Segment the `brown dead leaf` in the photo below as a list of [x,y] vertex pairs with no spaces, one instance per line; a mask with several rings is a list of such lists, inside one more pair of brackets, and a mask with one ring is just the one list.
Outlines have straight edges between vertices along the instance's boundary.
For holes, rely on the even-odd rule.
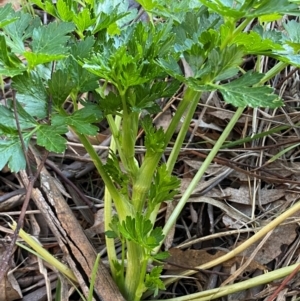
[[[249,187],[245,185],[241,185],[238,189],[230,187],[225,188],[222,192],[217,190],[212,191],[214,192],[209,192],[208,191],[207,196],[221,198],[225,195],[227,200],[231,202],[247,205],[251,205],[252,204],[252,200],[250,199],[249,188]],[[274,202],[285,196],[286,190],[287,189],[268,189],[264,188],[260,190],[260,194],[261,204],[264,205]]]
[[[293,242],[297,235],[296,231],[297,225],[295,222],[294,224],[290,224],[282,225],[274,229],[273,233],[263,246],[258,252],[255,257],[255,260],[261,264],[266,264],[279,256],[282,252],[281,247],[285,245],[289,245]],[[249,247],[248,249],[241,253],[240,255],[249,256],[261,241],[259,241]]]
[[[18,206],[24,202],[25,197],[23,193],[21,194],[20,192],[20,194],[10,197],[4,201],[2,202],[0,202],[0,212],[4,212],[12,209]],[[3,196],[5,197],[4,194]]]
[[[9,301],[22,299],[22,292],[18,283],[14,276],[13,272],[9,271],[5,277],[4,276],[2,280],[0,283],[0,300],[3,301]],[[5,252],[5,248],[1,246],[0,247],[0,258],[2,258]],[[14,262],[13,265],[15,265]]]
[[[216,254],[211,254],[204,250],[196,250],[192,249],[182,250],[178,248],[173,248],[169,250],[170,256],[167,260],[167,263],[163,266],[167,270],[178,270],[179,266],[183,268],[188,270],[207,263],[220,257],[226,254],[226,252],[218,250]],[[225,267],[230,267],[234,264],[237,264],[239,267],[245,260],[245,256],[236,256],[236,257],[227,261],[222,265]],[[257,269],[265,270],[265,267],[256,261],[252,261],[246,269],[245,271],[253,271]],[[173,262],[176,266],[172,265]]]
[[244,222],[245,223],[249,222],[251,219],[246,215],[245,215],[241,212],[223,202],[224,201],[216,200],[216,199],[204,196],[199,196],[201,197],[194,197],[189,199],[189,202],[202,202],[210,204],[219,208],[223,211],[229,216],[235,220]]
[[[171,247],[173,243],[175,232],[175,224],[174,224],[166,236],[165,240],[164,241],[165,250],[169,250]],[[174,202],[167,202],[167,208],[165,218],[166,222],[167,221],[174,210],[175,206]]]
[[96,213],[94,217],[94,224],[89,228],[85,230],[84,231],[86,235],[90,238],[91,238],[98,234],[102,234],[105,232],[104,213],[104,208],[100,208]]
[[[18,283],[14,276],[12,272],[11,271],[7,273],[7,274],[2,280],[0,283],[0,300],[3,301],[8,301],[17,300],[23,298],[22,293]],[[0,248],[0,252],[3,253],[3,248]]]
[[22,299],[22,293],[18,283],[14,276],[12,272],[9,272],[6,277],[5,276],[0,284],[0,300],[3,301],[9,301]]
[[[222,220],[224,224],[227,228],[236,229],[240,229],[240,228],[245,226],[245,223],[242,222],[233,218],[227,214],[225,214],[224,216],[223,214]],[[250,219],[252,211],[252,206],[240,204],[234,204],[234,209],[238,210],[240,212],[244,215],[249,217],[249,219]]]
[[165,132],[168,128],[171,122],[172,118],[172,114],[170,110],[169,109],[164,112],[156,119],[154,123],[157,128],[163,128],[163,129]]
[[[109,137],[108,136],[107,134],[98,133],[94,136],[87,136],[87,137],[91,144],[95,145],[99,145],[100,144],[105,140]],[[69,132],[66,133],[68,140],[75,142],[80,142],[80,140],[75,132],[70,128],[69,127]]]
[[[229,121],[232,118],[234,113],[229,111],[219,110],[216,110],[208,112],[208,114],[218,118],[222,120],[228,119]],[[242,117],[238,120],[238,124],[239,123],[245,124],[246,120],[246,117]],[[249,116],[250,118],[252,117],[250,116]]]

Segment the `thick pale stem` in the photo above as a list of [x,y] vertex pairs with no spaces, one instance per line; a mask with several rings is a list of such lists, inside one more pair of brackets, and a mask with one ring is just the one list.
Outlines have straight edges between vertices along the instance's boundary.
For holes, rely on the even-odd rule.
[[140,299],[137,294],[138,289],[141,281],[144,281],[145,275],[145,270],[142,274],[141,265],[144,261],[144,255],[143,257],[144,252],[143,248],[135,243],[127,240],[127,267],[126,272],[125,283],[126,297],[125,295],[126,300],[139,301]]
[[138,166],[135,159],[135,146],[138,128],[139,114],[135,112],[131,112],[127,107],[126,101],[125,99],[125,95],[121,95],[122,99],[123,107],[123,112],[122,129],[121,133],[122,135],[122,139],[121,144],[123,156],[121,158],[125,168],[133,179],[135,178],[138,171]]
[[[122,292],[124,292],[124,274],[117,270],[116,269],[114,263],[117,259],[114,240],[105,236],[107,252],[110,265],[111,275],[112,273],[113,278]],[[107,187],[105,187],[104,202],[105,227],[105,231],[111,230],[109,226],[111,222],[112,218],[112,198],[110,193]],[[120,116],[116,116],[114,121],[110,115],[111,119],[110,120],[112,125],[114,125],[116,130],[120,128],[121,118]],[[111,140],[110,147],[111,152],[115,152],[117,147],[116,142],[114,135]]]
[[137,175],[137,178],[135,183],[133,187],[132,199],[132,203],[136,211],[137,212],[141,212],[142,209],[145,202],[148,191],[149,191],[153,176],[154,173],[157,168],[157,166],[161,157],[161,153],[155,154],[147,154],[147,152],[143,163]]

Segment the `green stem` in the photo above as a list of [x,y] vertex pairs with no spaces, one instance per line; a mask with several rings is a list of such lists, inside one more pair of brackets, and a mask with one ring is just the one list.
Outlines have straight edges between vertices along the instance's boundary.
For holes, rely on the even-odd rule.
[[[124,288],[124,271],[120,273],[116,268],[114,263],[117,259],[114,240],[105,236],[108,258],[110,266],[111,273],[115,281],[120,289]],[[110,230],[110,225],[112,218],[112,198],[107,187],[105,187],[104,200],[104,211],[105,231]],[[116,139],[112,135],[110,146],[110,151],[115,152],[117,147],[116,144]],[[120,127],[121,120],[121,116],[115,116],[115,120],[110,120],[116,128]]]
[[190,88],[187,88],[184,95],[183,100],[186,98],[190,104],[188,108],[188,110],[185,116],[182,116],[184,119],[182,126],[178,135],[167,162],[167,168],[169,172],[170,173],[171,173],[173,169],[179,154],[188,130],[192,119],[198,104],[199,100],[201,96],[201,92],[195,91]]
[[[299,263],[297,263],[274,271],[272,271],[264,274],[247,280],[229,285],[208,290],[193,294],[190,294],[186,296],[168,299],[170,301],[187,301],[191,300],[196,301],[204,301],[208,300],[219,299],[222,297],[227,296],[240,291],[245,291],[248,289],[261,285],[273,282],[273,281],[278,280],[289,275],[298,267]],[[164,301],[162,300],[152,300],[155,301]]]
[[[256,134],[250,137],[250,136],[231,142],[224,144],[221,148],[221,149],[225,149],[235,147],[233,146],[241,145],[245,143],[250,142],[256,139],[262,138],[278,132],[291,128],[291,126],[289,125],[282,125],[267,131]],[[297,126],[299,126],[300,124],[298,123],[294,125]]]
[[132,194],[132,202],[134,209],[135,207],[136,212],[141,212],[145,203],[148,191],[149,191],[152,180],[154,173],[157,168],[160,159],[162,154],[163,153],[159,152],[154,154],[152,153],[146,153],[144,160],[141,167],[138,172],[136,177],[136,181],[134,184]]
[[[136,182],[133,188],[133,195],[132,199],[135,208],[141,210],[145,201],[145,196],[148,191],[151,184],[152,178],[154,173],[161,158],[162,153],[158,151],[158,153],[146,155],[141,167],[138,173],[136,178]],[[170,124],[165,134],[165,145],[168,145],[182,118],[188,110],[188,116],[185,121],[188,125],[188,120],[190,115],[195,111],[195,107],[197,104],[196,97],[200,97],[200,93],[187,88],[185,95],[179,105],[175,114],[172,119]],[[172,162],[177,158],[178,154],[174,153],[171,158]],[[176,152],[180,150],[180,145],[179,142],[177,148]],[[181,135],[185,136],[182,130]],[[180,135],[180,140],[182,137]]]
[[140,272],[143,277],[140,277],[140,281],[139,285],[137,289],[136,295],[138,299],[137,299],[138,301],[141,300],[142,296],[145,291],[145,276],[147,271],[147,267],[149,260],[148,256],[144,256],[144,259],[140,267]]
[[[245,107],[238,107],[233,117],[228,124],[211,151],[203,163],[195,176],[175,208],[165,225],[163,229],[163,234],[166,235],[170,230],[175,223],[178,217],[186,203],[207,169],[209,165],[212,161],[222,146],[227,137],[242,114]],[[156,248],[156,252],[160,249]]]
[[132,210],[131,206],[129,202],[123,195],[119,193],[108,174],[106,172],[101,161],[101,160],[92,145],[86,137],[86,136],[77,132],[73,129],[76,133],[79,138],[85,149],[89,154],[94,163],[95,166],[111,195],[115,203],[115,204],[120,220],[125,220],[126,216],[128,216],[132,215]]
[[225,48],[229,43],[230,45],[232,41],[235,37],[237,35],[250,23],[252,19],[250,19],[246,18],[237,28],[235,28],[235,24],[231,22],[232,29],[229,31],[233,33],[226,37],[226,38],[222,43],[220,47],[221,50]]
[[127,265],[125,281],[125,288],[126,294],[125,296],[126,300],[139,301],[140,299],[137,294],[138,289],[142,280],[143,282],[146,274],[142,274],[141,265],[144,261],[143,254],[143,248],[135,243],[131,241],[127,241]]
[[[180,119],[184,118],[182,126],[179,133],[177,137],[173,148],[167,162],[167,168],[170,174],[172,173],[175,164],[181,149],[182,145],[191,122],[191,120],[196,109],[202,92],[195,91],[188,87],[181,102],[185,104],[183,107],[185,110],[186,115],[182,114],[182,111],[177,110],[175,114],[174,119]],[[152,211],[150,215],[150,220],[154,225],[160,205],[157,205]]]
[[126,102],[125,95],[120,94],[122,99],[123,107],[122,135],[121,145],[123,152],[123,157],[121,157],[123,163],[125,168],[129,173],[134,180],[138,171],[138,165],[135,158],[135,146],[138,128],[139,115],[137,112],[133,112],[129,111]]
[[[178,126],[181,122],[181,119],[184,115],[191,103],[191,99],[190,99],[187,97],[183,97],[183,98],[178,107],[175,114],[172,118],[171,122],[165,134],[166,136],[166,146],[169,143]],[[189,89],[188,87],[187,90]]]
[[288,66],[288,64],[280,61],[273,67],[269,70],[261,80],[258,85],[259,86],[263,84],[269,80],[273,78],[274,78],[274,76],[278,74],[284,69]]

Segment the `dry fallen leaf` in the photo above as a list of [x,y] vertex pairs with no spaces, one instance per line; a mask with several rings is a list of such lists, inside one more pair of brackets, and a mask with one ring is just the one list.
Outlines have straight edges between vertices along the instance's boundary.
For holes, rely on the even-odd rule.
[[85,230],[84,231],[86,235],[90,238],[91,238],[98,234],[104,234],[105,230],[104,215],[104,208],[100,208],[96,213],[94,217],[94,224],[89,228]]
[[[275,229],[272,234],[255,256],[255,260],[261,264],[266,264],[279,256],[282,252],[282,246],[286,245],[287,246],[293,242],[297,235],[296,230],[298,226],[295,222],[294,224],[290,224],[282,225],[276,228]],[[261,241],[259,241],[252,245],[240,254],[245,256],[249,256]]]
[[[238,189],[230,187],[225,188],[222,192],[217,190],[214,190],[213,192],[209,192],[208,191],[207,196],[218,198],[221,198],[225,196],[225,197],[228,201],[240,204],[248,205],[252,205],[252,199],[250,198],[249,187],[245,185],[241,185]],[[260,190],[260,194],[261,204],[264,205],[274,202],[285,196],[286,190],[287,189],[275,189],[277,188],[269,189],[263,188]]]
[[[21,290],[18,283],[13,274],[10,270],[5,277],[4,277],[0,283],[0,300],[3,301],[9,301],[18,300],[23,298]],[[4,248],[0,247],[0,259],[5,252]]]
[[[168,232],[164,241],[165,250],[169,250],[171,247],[173,243],[175,232],[175,223]],[[174,202],[167,202],[167,208],[165,218],[166,222],[167,221],[174,210],[175,206]]]
[[[226,254],[226,252],[218,250],[215,254],[211,254],[204,250],[196,250],[192,249],[182,250],[178,248],[173,248],[169,250],[170,256],[167,260],[167,263],[163,266],[167,270],[178,270],[180,265],[184,269],[191,269],[209,262],[222,256]],[[236,257],[223,263],[223,267],[230,267],[234,264],[237,264],[239,267],[245,260],[245,256],[236,256]],[[257,269],[263,270],[267,269],[262,265],[256,261],[252,261],[246,269],[245,271],[253,271]]]
[[[222,120],[228,119],[231,120],[234,114],[233,112],[222,110],[216,110],[208,112],[208,114],[213,116]],[[238,124],[239,123],[245,124],[246,120],[246,117],[242,117],[238,120]],[[250,118],[252,117],[250,116],[249,116]]]

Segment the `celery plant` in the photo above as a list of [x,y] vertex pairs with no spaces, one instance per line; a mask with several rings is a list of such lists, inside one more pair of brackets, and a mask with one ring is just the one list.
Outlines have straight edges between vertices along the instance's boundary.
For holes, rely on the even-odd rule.
[[[128,10],[128,2],[119,0],[109,1],[84,0],[80,1],[57,0],[56,6],[49,0],[33,0],[28,2],[35,4],[57,20],[44,26],[39,18],[22,11],[16,12],[8,5],[0,9],[1,44],[0,65],[0,75],[11,77],[17,100],[18,112],[14,112],[10,101],[0,107],[0,145],[0,168],[7,164],[13,172],[25,168],[25,161],[13,113],[18,114],[23,140],[27,146],[35,135],[37,144],[52,152],[63,152],[66,147],[65,133],[71,128],[77,135],[92,159],[106,187],[105,205],[107,246],[112,275],[127,300],[139,301],[147,290],[157,291],[165,287],[159,276],[163,267],[157,266],[149,274],[146,269],[149,261],[165,259],[168,253],[158,252],[165,236],[175,222],[191,193],[246,107],[267,107],[274,108],[282,105],[282,101],[265,82],[273,77],[288,64],[299,66],[299,37],[300,25],[293,20],[284,23],[285,33],[274,30],[265,30],[264,23],[281,18],[283,14],[299,15],[297,5],[287,0],[273,2],[265,0],[237,1],[174,1],[138,1],[149,14],[151,23],[135,21],[137,12]],[[163,229],[154,225],[160,204],[173,198],[179,185],[179,180],[171,174],[202,92],[217,90],[226,102],[237,107],[236,113],[222,134]],[[183,98],[167,130],[154,128],[152,115],[160,111],[157,99],[170,97],[184,84]],[[96,124],[103,119],[107,119],[113,138],[113,145],[106,165],[101,160],[86,136],[98,134]],[[242,70],[243,59],[248,55],[263,55],[275,58],[280,62],[266,75]],[[160,164],[161,157],[172,138],[178,124],[184,117],[184,121],[167,164]],[[136,160],[135,145],[139,129],[144,129],[146,154],[141,162]],[[122,245],[121,255],[117,258],[113,241],[117,237]],[[187,77],[181,69],[179,62],[183,58],[190,69]],[[83,92],[89,92],[93,97],[93,101],[79,99]],[[66,101],[72,101],[74,110],[70,113],[65,110]],[[251,30],[245,30],[256,19],[258,24]],[[111,216],[112,206],[116,207],[117,215]],[[78,102],[82,103],[82,108],[78,110]]]

